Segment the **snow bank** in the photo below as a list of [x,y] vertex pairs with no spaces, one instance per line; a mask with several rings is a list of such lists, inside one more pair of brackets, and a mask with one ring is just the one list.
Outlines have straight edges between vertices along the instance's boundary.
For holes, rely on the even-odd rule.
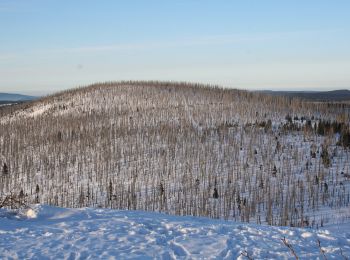
[[313,259],[322,258],[318,244],[319,240],[327,258],[342,259],[342,254],[350,258],[350,230],[349,225],[344,225],[340,228],[332,227],[328,230],[319,230],[263,226],[213,220],[203,218],[170,216],[162,214],[134,211],[121,211],[102,209],[65,209],[46,206],[38,206],[27,212],[27,218],[17,219],[7,217],[3,214],[0,220],[0,259],[97,259],[224,259],[246,259],[241,254],[246,254],[255,259],[280,259],[293,258],[288,248],[280,240],[285,237],[287,242],[293,247],[298,256],[302,259]]

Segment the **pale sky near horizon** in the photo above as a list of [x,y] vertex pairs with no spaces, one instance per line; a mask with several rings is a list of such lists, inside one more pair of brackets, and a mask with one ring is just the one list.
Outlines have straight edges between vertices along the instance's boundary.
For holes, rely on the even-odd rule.
[[263,0],[219,1],[193,0],[164,1],[148,0],[140,1],[46,0],[0,0],[0,92],[13,92],[31,94],[45,94],[60,90],[102,81],[135,80],[160,80],[183,81],[206,83],[244,89],[315,90],[350,89],[350,1],[302,0]]

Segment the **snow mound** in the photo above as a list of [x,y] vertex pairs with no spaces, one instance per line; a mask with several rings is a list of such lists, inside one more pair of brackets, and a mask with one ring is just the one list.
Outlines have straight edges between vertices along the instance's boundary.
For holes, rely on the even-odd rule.
[[30,219],[37,218],[37,214],[33,209],[30,209],[26,210],[26,214],[25,212],[26,217]]
[[319,230],[279,227],[263,226],[191,217],[180,217],[154,213],[135,211],[122,211],[103,209],[67,209],[44,206],[37,206],[26,212],[27,218],[15,219],[0,217],[0,259],[129,259],[246,259],[246,255],[255,259],[293,259],[290,249],[284,245],[281,239],[285,238],[301,259],[323,259],[318,243],[328,259],[341,259],[345,257],[350,257],[350,225],[334,226],[327,230]]

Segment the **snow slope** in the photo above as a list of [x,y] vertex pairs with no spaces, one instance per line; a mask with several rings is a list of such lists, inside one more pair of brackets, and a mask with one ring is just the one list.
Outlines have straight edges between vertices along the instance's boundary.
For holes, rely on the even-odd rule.
[[245,252],[255,259],[285,259],[294,258],[287,247],[280,241],[284,236],[301,259],[321,259],[322,257],[317,241],[319,239],[327,259],[343,259],[342,255],[350,257],[350,227],[345,225],[339,229],[333,226],[330,230],[319,230],[264,226],[191,217],[182,217],[137,211],[122,211],[103,209],[67,209],[44,206],[36,206],[32,209],[19,216],[11,214],[7,211],[0,211],[0,259],[148,259],[234,259],[238,258],[245,259],[240,253]]

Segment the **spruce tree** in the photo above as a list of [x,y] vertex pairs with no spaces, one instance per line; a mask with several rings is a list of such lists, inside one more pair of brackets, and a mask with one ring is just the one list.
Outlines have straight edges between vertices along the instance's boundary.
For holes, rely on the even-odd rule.
[[10,172],[9,171],[8,167],[6,163],[4,163],[2,171],[3,174],[6,175]]

